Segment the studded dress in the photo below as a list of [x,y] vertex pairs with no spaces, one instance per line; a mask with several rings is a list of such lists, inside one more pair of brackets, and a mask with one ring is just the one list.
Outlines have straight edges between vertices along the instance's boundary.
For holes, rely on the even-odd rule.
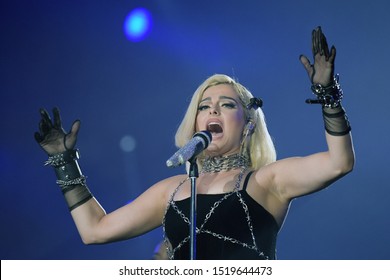
[[[222,194],[197,194],[197,210],[196,259],[216,260],[227,259],[276,259],[276,243],[279,227],[273,216],[252,198],[246,191],[248,181],[251,174],[249,172],[245,179],[242,189],[237,188],[231,192]],[[190,224],[190,207],[191,199],[189,198],[177,201],[173,200],[174,194],[173,194],[166,211],[163,223],[165,241],[168,245],[168,255],[170,259],[190,259],[190,238],[189,234]],[[240,174],[243,175],[244,171]]]

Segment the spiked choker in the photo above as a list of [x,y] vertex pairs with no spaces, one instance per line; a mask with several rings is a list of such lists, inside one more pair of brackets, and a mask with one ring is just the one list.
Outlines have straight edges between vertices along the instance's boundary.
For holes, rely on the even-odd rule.
[[244,156],[240,154],[235,154],[233,155],[225,156],[211,157],[205,158],[202,164],[203,164],[202,173],[213,173],[223,171],[228,171],[234,169],[248,167],[251,165],[250,159],[246,156]]

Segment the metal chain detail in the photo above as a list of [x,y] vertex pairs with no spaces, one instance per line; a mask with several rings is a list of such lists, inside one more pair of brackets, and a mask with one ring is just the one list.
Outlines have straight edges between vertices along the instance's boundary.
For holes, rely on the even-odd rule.
[[250,159],[247,157],[241,154],[235,154],[228,156],[212,157],[204,159],[201,173],[206,173],[208,172],[213,173],[223,171],[228,171],[232,169],[241,168],[250,166]]
[[[221,198],[213,204],[199,228],[196,228],[196,233],[199,234],[203,233],[208,234],[218,239],[240,245],[245,248],[256,251],[259,256],[269,259],[262,251],[260,251],[256,243],[256,240],[254,235],[252,222],[248,207],[241,195],[241,193],[239,192],[242,179],[247,169],[247,166],[242,167],[237,180],[234,187],[233,191],[227,193]],[[251,245],[231,237],[205,229],[204,228],[206,224],[217,208],[228,198],[233,194],[237,195],[239,201],[242,206],[245,213],[249,232],[250,232],[252,240],[252,244]],[[167,239],[165,224],[166,218],[166,214],[170,206],[176,211],[176,213],[180,216],[184,222],[190,225],[191,222],[187,216],[179,209],[174,200],[175,195],[180,187],[188,178],[186,180],[182,181],[172,194],[168,203],[163,220],[163,225],[164,241],[168,255],[169,259],[174,259],[174,254],[188,242],[190,241],[190,234],[186,237],[174,248],[172,248],[168,238]]]

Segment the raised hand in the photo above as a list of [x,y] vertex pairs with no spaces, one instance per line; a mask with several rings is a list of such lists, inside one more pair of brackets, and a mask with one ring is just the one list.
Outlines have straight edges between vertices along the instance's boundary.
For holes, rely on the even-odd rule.
[[314,64],[311,64],[310,60],[306,56],[302,55],[300,56],[300,60],[307,72],[309,76],[310,80],[312,84],[320,84],[323,86],[327,86],[333,82],[334,74],[334,66],[336,54],[336,49],[333,45],[330,50],[329,50],[326,38],[321,29],[321,27],[318,27],[312,31],[312,51],[314,60]]
[[53,114],[54,120],[53,122],[48,113],[45,109],[40,109],[41,119],[39,123],[39,132],[35,132],[34,136],[39,145],[50,155],[58,154],[75,147],[77,139],[77,135],[80,127],[80,121],[76,120],[72,125],[70,132],[68,133],[63,129],[60,114],[58,108],[53,108]]

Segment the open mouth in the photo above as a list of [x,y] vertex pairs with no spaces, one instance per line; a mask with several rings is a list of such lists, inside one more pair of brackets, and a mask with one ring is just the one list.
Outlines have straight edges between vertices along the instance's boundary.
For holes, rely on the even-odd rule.
[[217,123],[212,122],[207,125],[207,130],[213,135],[221,134],[223,133],[223,129],[221,125],[218,123]]

